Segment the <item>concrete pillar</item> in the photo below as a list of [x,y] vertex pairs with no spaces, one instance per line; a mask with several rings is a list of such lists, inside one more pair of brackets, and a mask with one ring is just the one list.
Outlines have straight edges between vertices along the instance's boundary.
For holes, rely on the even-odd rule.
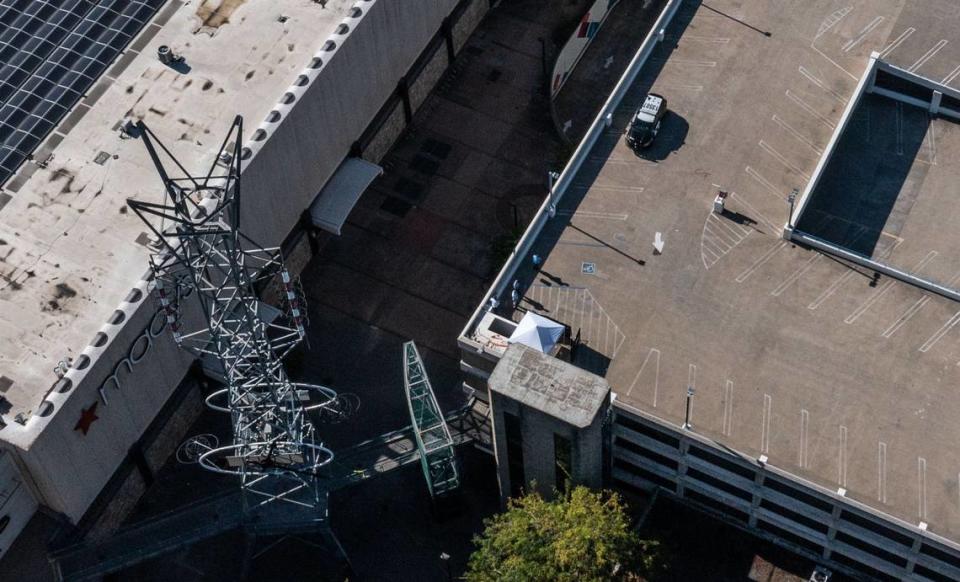
[[[839,520],[841,509],[840,504],[835,503],[832,508],[831,517],[827,534],[827,540],[824,546],[823,555],[823,559],[830,559],[833,543],[836,537],[837,529],[836,525]],[[845,495],[845,490],[841,489],[837,492],[841,495]]]
[[880,60],[880,53],[876,51],[873,51],[870,56],[870,61],[869,78],[863,91],[868,94],[873,92],[875,87],[876,73],[878,68],[878,64]]
[[923,539],[922,535],[916,535],[916,533],[911,546],[911,550],[907,556],[906,574],[912,574],[915,568],[917,559],[919,555],[920,547]]
[[937,115],[939,112],[942,99],[943,95],[941,91],[934,90],[929,110],[931,115]]
[[405,76],[400,78],[396,90],[398,95],[401,99],[403,107],[405,121],[408,125],[412,121],[413,113],[409,90],[409,83],[407,77]]
[[751,502],[751,509],[748,518],[748,525],[752,528],[756,527],[758,517],[757,514],[762,501],[762,492],[764,487],[765,475],[764,469],[761,467],[756,472]]
[[502,502],[535,481],[537,491],[549,499],[566,484],[570,486],[583,485],[593,488],[602,487],[604,452],[604,422],[610,402],[610,386],[604,379],[530,347],[520,344],[511,344],[489,378],[489,387],[494,447]]
[[685,497],[685,479],[688,466],[686,462],[689,449],[689,441],[682,437],[679,444],[679,454],[677,473],[677,477],[676,494],[680,497]]

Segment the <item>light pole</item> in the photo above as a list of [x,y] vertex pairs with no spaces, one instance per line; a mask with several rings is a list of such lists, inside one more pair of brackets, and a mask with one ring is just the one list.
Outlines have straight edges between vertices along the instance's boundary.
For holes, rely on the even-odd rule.
[[796,198],[799,193],[799,189],[794,188],[788,196],[787,200],[789,203],[789,211],[787,223],[788,228],[792,228],[792,219],[794,210],[794,206]]
[[440,556],[441,561],[443,561],[445,565],[448,578],[448,582],[452,582],[453,578],[452,577],[452,572],[450,562],[451,556],[445,552],[442,552]]
[[548,210],[550,218],[556,217],[556,205],[553,199],[554,187],[555,182],[559,177],[559,173],[552,171],[548,171],[547,175],[548,179],[548,191],[549,203]]
[[686,430],[692,430],[692,425],[690,421],[692,402],[693,397],[695,393],[695,389],[691,386],[688,386],[686,396],[687,394],[686,403],[685,420],[682,428]]

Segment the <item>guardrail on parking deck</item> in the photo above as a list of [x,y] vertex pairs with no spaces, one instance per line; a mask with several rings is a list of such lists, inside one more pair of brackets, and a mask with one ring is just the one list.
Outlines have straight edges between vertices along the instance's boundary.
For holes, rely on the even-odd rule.
[[471,333],[489,306],[490,299],[501,294],[520,266],[520,262],[530,249],[549,219],[549,206],[559,204],[596,142],[608,126],[610,119],[656,46],[664,37],[665,31],[684,0],[670,0],[665,7],[589,128],[553,186],[552,196],[546,196],[533,219],[491,286],[483,300],[468,321],[461,334],[460,341],[475,343],[470,338]]

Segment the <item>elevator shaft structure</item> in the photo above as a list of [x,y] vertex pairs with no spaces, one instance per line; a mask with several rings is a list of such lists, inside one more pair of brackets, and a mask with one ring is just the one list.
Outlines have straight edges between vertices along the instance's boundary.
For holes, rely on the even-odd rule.
[[[334,405],[336,394],[326,387],[290,382],[282,360],[305,336],[305,311],[298,283],[285,270],[278,248],[261,248],[240,231],[242,117],[237,116],[206,175],[192,176],[143,122],[136,125],[166,189],[162,204],[128,199],[129,206],[154,233],[158,250],[151,258],[155,294],[167,318],[167,322],[177,344],[203,357],[213,357],[221,364],[227,387],[206,397],[208,407],[231,415],[232,443],[203,451],[198,463],[208,470],[240,477],[245,512],[273,502],[289,503],[318,511],[325,509],[325,494],[318,485],[319,470],[333,460],[333,453],[318,441],[307,411]],[[269,292],[278,298],[279,308],[262,303],[260,296]]]
[[404,384],[414,437],[420,454],[421,466],[431,497],[436,498],[448,495],[458,489],[460,480],[452,435],[438,404],[420,355],[413,340],[403,343]]

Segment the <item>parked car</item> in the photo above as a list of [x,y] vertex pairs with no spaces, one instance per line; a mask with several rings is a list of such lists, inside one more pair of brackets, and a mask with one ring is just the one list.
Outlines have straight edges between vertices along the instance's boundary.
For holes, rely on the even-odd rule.
[[652,144],[660,128],[663,119],[667,112],[667,100],[661,95],[650,93],[646,97],[641,105],[636,111],[626,131],[626,142],[632,148],[645,148]]

